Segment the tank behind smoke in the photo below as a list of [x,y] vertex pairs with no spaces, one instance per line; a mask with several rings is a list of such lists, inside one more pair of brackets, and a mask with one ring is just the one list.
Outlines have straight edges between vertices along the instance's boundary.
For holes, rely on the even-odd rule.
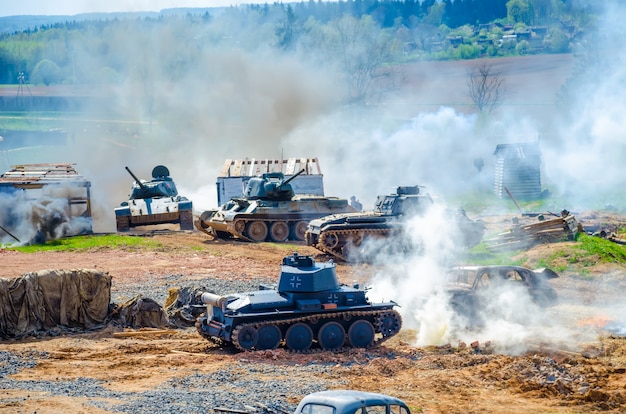
[[[420,186],[398,186],[394,194],[378,195],[374,210],[354,213],[332,215],[313,220],[308,225],[305,237],[307,244],[342,261],[368,260],[367,254],[361,252],[361,248],[369,240],[379,239],[392,241],[383,244],[382,248],[391,253],[407,251],[413,248],[408,240],[401,235],[408,219],[413,216],[423,214],[433,205],[433,200],[429,194],[420,190]],[[485,228],[483,221],[469,219],[463,210],[458,210],[449,214],[451,221],[457,225],[460,231],[460,244],[469,247],[476,245],[481,241]]]

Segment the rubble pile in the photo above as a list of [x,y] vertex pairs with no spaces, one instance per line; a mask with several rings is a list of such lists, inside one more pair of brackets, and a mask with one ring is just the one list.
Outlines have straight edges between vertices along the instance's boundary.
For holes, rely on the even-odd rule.
[[513,226],[506,231],[498,234],[494,237],[483,240],[490,251],[501,251],[525,249],[529,248],[537,244],[546,243],[552,243],[567,240],[573,240],[575,236],[578,232],[582,232],[582,225],[567,210],[563,210],[560,217],[545,220],[545,216],[541,214],[537,215],[538,221],[530,223],[526,222],[522,222],[516,217],[513,221]]

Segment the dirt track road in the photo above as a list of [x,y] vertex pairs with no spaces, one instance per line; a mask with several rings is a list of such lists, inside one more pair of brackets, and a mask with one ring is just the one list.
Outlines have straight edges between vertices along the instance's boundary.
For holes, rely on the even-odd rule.
[[[285,384],[280,399],[292,408],[310,384],[330,388],[349,388],[383,392],[403,398],[415,412],[440,413],[530,413],[545,412],[564,413],[605,411],[622,413],[626,408],[626,339],[605,337],[571,350],[533,345],[528,352],[518,356],[495,354],[483,343],[477,350],[459,345],[421,348],[414,346],[416,331],[405,330],[379,348],[338,353],[293,354],[280,350],[268,352],[237,353],[203,340],[192,327],[163,334],[147,334],[118,338],[113,334],[121,329],[112,326],[96,332],[64,336],[1,341],[0,349],[35,362],[0,380],[2,396],[0,412],[29,412],[46,413],[73,412],[98,413],[115,411],[112,407],[127,407],[122,400],[136,400],[149,411],[174,412],[162,407],[156,396],[174,390],[191,399],[184,408],[193,411],[207,410],[207,392],[216,387],[214,393],[231,384],[207,383],[207,387],[184,385],[192,378],[223,378],[225,372],[234,372],[246,381],[248,393],[263,395],[266,384]],[[296,248],[302,253],[314,253],[306,246],[223,242],[211,241],[198,232],[182,232],[152,236],[164,245],[162,251],[150,252],[106,250],[83,252],[25,254],[0,250],[0,274],[8,278],[39,269],[89,267],[109,271],[113,278],[113,290],[123,291],[125,286],[149,285],[167,290],[168,275],[176,273],[188,278],[207,276],[218,278],[275,278],[281,258]],[[64,389],[73,382],[96,381],[101,393],[99,398],[72,394]],[[565,295],[573,282],[579,288],[593,289],[593,283],[567,277],[555,288]],[[337,269],[341,279],[351,282],[356,273],[367,273],[367,269],[342,265]],[[242,409],[241,404],[236,402],[239,391],[233,391],[232,409]],[[35,384],[59,384],[56,391]],[[0,360],[0,367],[8,362]]]

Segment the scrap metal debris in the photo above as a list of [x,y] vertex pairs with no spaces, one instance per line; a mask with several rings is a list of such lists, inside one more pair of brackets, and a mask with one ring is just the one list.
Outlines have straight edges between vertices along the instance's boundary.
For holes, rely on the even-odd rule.
[[626,239],[620,237],[614,232],[609,231],[605,230],[600,230],[602,231],[598,231],[589,233],[587,233],[592,235],[593,236],[600,237],[613,242],[617,244],[624,245],[626,245]]
[[293,411],[285,407],[279,402],[273,403],[271,406],[260,403],[251,403],[251,405],[244,405],[242,409],[238,409],[225,407],[214,407],[213,409],[215,413],[236,414],[291,414]]
[[[538,221],[533,223],[521,222],[516,216],[513,220],[513,225],[510,229],[491,238],[485,240],[488,249],[492,251],[515,250],[528,248],[540,243],[551,243],[574,239],[576,234],[583,231],[582,225],[576,219],[568,210],[562,210],[560,216],[552,219],[546,219],[544,214],[538,214],[536,217]],[[548,214],[555,215],[553,212]]]
[[197,318],[206,310],[206,306],[201,299],[202,294],[208,290],[204,287],[195,286],[193,287],[177,287],[168,289],[168,296],[163,307],[167,313],[168,318],[171,325],[182,328],[194,326]]

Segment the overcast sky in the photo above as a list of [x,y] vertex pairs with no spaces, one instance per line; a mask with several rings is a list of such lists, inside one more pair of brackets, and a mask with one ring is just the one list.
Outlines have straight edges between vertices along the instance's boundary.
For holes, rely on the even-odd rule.
[[62,1],[40,0],[0,0],[0,16],[29,15],[74,15],[82,13],[101,12],[146,11],[158,11],[169,8],[186,7],[214,7],[258,3],[273,3],[273,0],[68,0]]

